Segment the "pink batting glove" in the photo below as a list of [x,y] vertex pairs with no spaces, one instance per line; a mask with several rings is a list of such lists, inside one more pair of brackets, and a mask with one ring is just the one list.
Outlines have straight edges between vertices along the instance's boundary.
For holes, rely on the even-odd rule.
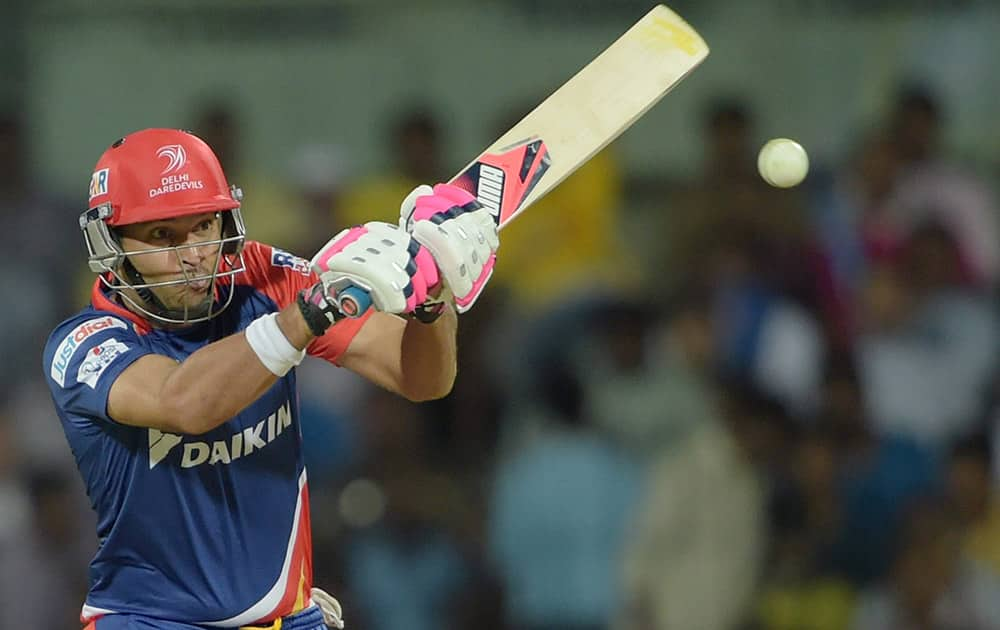
[[447,184],[437,184],[432,188],[426,185],[418,187],[404,201],[401,208],[401,225],[411,232],[414,239],[430,252],[444,282],[454,295],[457,311],[462,312],[469,310],[482,292],[492,275],[496,258],[495,253],[499,245],[497,226],[492,214],[469,193],[459,187]]

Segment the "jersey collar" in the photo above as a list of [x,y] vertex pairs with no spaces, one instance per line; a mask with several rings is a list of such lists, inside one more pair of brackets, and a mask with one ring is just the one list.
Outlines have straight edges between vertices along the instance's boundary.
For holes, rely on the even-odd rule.
[[106,290],[106,286],[100,277],[96,280],[92,290],[91,298],[93,307],[98,310],[110,312],[133,323],[137,332],[141,334],[147,334],[152,331],[152,327],[148,321],[114,301]]

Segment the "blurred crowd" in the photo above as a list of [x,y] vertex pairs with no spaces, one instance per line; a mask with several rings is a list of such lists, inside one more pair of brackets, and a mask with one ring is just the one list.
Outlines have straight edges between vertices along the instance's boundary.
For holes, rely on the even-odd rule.
[[[754,170],[759,138],[752,108],[736,96],[706,104],[701,121],[704,161],[690,181],[657,180],[633,189],[612,145],[504,231],[495,282],[459,325],[459,379],[447,399],[417,405],[371,387],[347,371],[313,360],[298,369],[313,518],[315,582],[341,598],[351,630],[505,629],[558,630],[1000,630],[1000,400],[998,284],[1000,277],[1000,216],[991,176],[953,158],[944,143],[948,113],[932,92],[904,85],[881,117],[836,164],[817,164],[801,188],[769,189]],[[48,197],[42,173],[30,173],[30,129],[18,111],[0,117],[0,202],[8,254],[0,278],[7,301],[0,318],[0,628],[71,628],[86,592],[87,564],[95,544],[92,514],[43,382],[39,353],[50,328],[84,304],[92,281],[75,220],[85,200]],[[286,177],[264,176],[242,157],[240,111],[230,103],[212,102],[193,111],[190,127],[216,149],[231,181],[243,187],[248,236],[307,257],[341,227],[374,219],[395,220],[399,201],[416,185],[449,177],[441,148],[448,129],[432,110],[410,107],[385,125],[387,153],[397,159],[375,173],[352,172],[345,148],[317,141],[290,158]]]

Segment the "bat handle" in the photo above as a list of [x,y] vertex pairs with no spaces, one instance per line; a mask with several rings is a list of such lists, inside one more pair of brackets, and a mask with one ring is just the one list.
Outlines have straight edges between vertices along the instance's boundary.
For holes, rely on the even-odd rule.
[[372,305],[372,300],[368,292],[364,289],[354,285],[350,285],[336,291],[335,301],[340,312],[347,318],[354,318],[359,317],[365,313]]

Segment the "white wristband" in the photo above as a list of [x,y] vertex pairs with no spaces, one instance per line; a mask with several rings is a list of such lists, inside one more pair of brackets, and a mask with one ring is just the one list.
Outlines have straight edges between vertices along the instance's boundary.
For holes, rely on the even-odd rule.
[[282,332],[276,320],[277,314],[271,313],[255,319],[244,331],[247,342],[267,369],[277,376],[282,377],[290,370],[301,362],[306,354],[305,350],[298,350],[290,343]]

